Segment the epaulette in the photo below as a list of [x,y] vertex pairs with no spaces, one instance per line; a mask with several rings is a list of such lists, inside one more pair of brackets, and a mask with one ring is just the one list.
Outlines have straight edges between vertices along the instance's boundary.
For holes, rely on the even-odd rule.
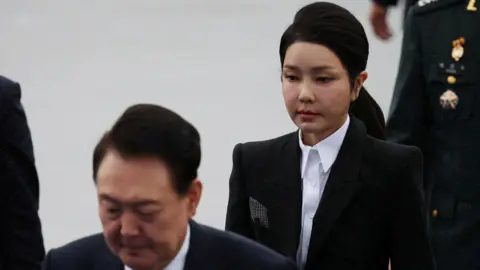
[[441,9],[449,7],[449,6],[466,2],[463,0],[419,0],[415,6],[411,8],[414,9],[413,12],[416,15],[427,13]]

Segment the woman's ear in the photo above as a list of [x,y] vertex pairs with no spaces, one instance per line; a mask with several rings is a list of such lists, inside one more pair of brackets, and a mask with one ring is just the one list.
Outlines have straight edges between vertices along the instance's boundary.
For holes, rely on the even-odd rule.
[[368,73],[364,71],[363,71],[355,78],[354,83],[351,99],[351,102],[353,102],[358,98],[359,94],[360,91],[364,83],[368,77]]

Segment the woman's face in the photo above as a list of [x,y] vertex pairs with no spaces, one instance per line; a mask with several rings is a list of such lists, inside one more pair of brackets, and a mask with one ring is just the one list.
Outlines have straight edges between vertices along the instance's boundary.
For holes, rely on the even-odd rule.
[[290,116],[294,123],[299,127],[303,134],[310,136],[314,135],[319,142],[333,133],[342,126],[347,117],[349,109],[350,103],[356,99],[361,86],[366,78],[366,73],[362,73],[356,80],[355,87],[353,91],[347,71],[342,64],[340,60],[333,51],[324,46],[317,44],[305,42],[296,42],[289,47],[286,52],[283,67],[282,86],[285,103]]

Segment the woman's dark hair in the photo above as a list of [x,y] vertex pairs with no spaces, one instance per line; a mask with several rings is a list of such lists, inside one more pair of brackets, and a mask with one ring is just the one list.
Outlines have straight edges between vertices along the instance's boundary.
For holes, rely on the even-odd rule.
[[281,65],[283,66],[285,55],[288,48],[296,42],[306,42],[318,44],[325,46],[334,52],[340,60],[348,72],[351,82],[366,68],[369,52],[369,43],[364,29],[361,23],[356,19],[354,15],[344,8],[332,3],[324,2],[316,2],[303,7],[299,10],[294,17],[294,22],[286,29],[281,38],[279,50]]

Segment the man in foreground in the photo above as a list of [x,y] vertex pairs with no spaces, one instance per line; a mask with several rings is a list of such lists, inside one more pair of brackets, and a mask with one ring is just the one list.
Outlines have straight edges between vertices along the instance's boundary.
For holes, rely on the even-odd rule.
[[236,270],[294,270],[296,265],[280,255],[262,246],[235,234],[224,232],[199,224],[192,220],[201,197],[202,184],[197,177],[197,172],[201,158],[200,136],[198,132],[191,124],[175,113],[159,106],[143,104],[129,107],[95,147],[93,158],[93,175],[97,189],[99,204],[99,213],[103,228],[103,233],[84,238],[49,252],[43,266],[45,270],[85,270],[131,269],[138,270],[215,269]]

